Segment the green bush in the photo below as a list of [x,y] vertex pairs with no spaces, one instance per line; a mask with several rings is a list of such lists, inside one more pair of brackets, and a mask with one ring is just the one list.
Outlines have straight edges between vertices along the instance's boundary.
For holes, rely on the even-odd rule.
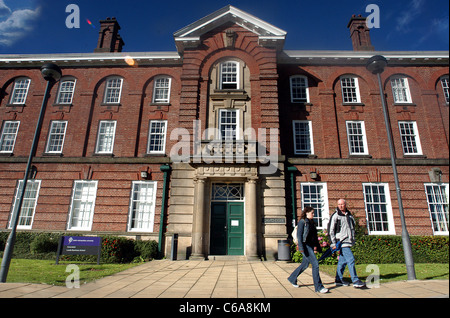
[[56,253],[57,251],[59,240],[60,235],[52,233],[40,233],[35,236],[30,245],[30,248],[31,254],[36,255],[42,253]]
[[[404,263],[404,255],[401,236],[360,235],[352,249],[357,264],[377,264]],[[410,236],[414,263],[449,263],[449,236]],[[302,258],[302,254],[296,250],[295,244],[291,249],[292,260],[295,262],[301,262]],[[321,264],[337,264],[338,260],[336,253],[332,256],[321,262]],[[328,242],[328,239],[323,232],[319,232],[317,236],[321,237]],[[322,252],[315,255],[320,259]],[[329,247],[323,247],[324,251]]]
[[101,258],[103,262],[110,263],[125,263],[130,262],[137,256],[135,252],[134,245],[134,241],[123,237],[111,236],[102,237],[102,241]]
[[157,256],[158,248],[158,244],[157,242],[153,240],[146,241],[138,240],[140,241],[135,241],[135,246],[134,244],[135,252],[136,254],[140,256],[143,260],[150,260],[156,257]]

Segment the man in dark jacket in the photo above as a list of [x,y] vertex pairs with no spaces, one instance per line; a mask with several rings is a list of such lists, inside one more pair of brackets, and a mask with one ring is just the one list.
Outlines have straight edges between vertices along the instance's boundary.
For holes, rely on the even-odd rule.
[[355,265],[355,260],[351,248],[355,243],[355,220],[347,208],[345,199],[338,199],[336,211],[332,216],[330,220],[330,230],[331,248],[335,250],[337,241],[341,241],[342,246],[337,267],[335,280],[336,286],[348,286],[349,284],[343,280],[343,275],[346,266],[348,266],[354,288],[361,288],[365,286],[363,282],[361,282],[357,275]]

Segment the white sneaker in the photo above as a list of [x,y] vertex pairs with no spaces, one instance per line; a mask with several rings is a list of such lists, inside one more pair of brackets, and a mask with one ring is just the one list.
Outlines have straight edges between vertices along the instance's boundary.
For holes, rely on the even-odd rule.
[[329,290],[327,288],[323,288],[318,292],[323,294],[328,293]]
[[297,284],[292,284],[293,287],[297,288],[301,287]]

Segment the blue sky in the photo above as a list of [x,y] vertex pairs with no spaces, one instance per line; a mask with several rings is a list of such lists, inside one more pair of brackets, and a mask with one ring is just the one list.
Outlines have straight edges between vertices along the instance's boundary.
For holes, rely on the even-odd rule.
[[[372,28],[371,33],[372,43],[377,51],[434,51],[449,50],[449,5],[447,0],[344,0],[336,1],[324,0],[320,1],[296,0],[216,0],[212,1],[198,0],[143,1],[125,0],[0,0],[0,54],[83,53],[92,53],[97,43],[99,27],[99,20],[109,17],[116,17],[121,27],[120,33],[125,42],[124,52],[176,51],[173,36],[174,32],[195,21],[229,4],[249,13],[287,32],[285,50],[352,50],[347,24],[352,14],[370,15],[365,12],[368,4],[377,4],[380,10],[380,28]],[[80,28],[67,29],[65,21],[68,15],[65,8],[70,4],[77,4],[80,10]],[[93,25],[88,24],[87,19],[92,21]]]

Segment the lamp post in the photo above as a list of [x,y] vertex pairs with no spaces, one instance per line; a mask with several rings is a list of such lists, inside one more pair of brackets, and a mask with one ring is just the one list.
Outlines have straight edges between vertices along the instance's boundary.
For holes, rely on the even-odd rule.
[[382,73],[387,65],[387,61],[386,58],[380,55],[375,55],[369,59],[366,65],[367,70],[377,75],[384,118],[386,128],[390,151],[391,163],[393,171],[398,203],[402,229],[402,243],[404,254],[408,280],[415,280],[416,278],[414,265],[414,261],[412,255],[412,249],[409,235],[406,227],[401,194],[398,177],[396,163],[396,156],[392,138],[391,129],[386,103],[384,96],[380,74]]
[[62,74],[61,69],[55,64],[49,63],[41,66],[41,73],[43,77],[47,82],[45,93],[41,107],[39,116],[27,164],[20,194],[19,199],[12,214],[11,223],[11,231],[6,243],[3,257],[0,270],[0,282],[5,284],[10,264],[16,237],[16,232],[20,214],[26,190],[27,183],[32,165],[32,160],[36,150],[47,102],[52,85],[61,78]]

